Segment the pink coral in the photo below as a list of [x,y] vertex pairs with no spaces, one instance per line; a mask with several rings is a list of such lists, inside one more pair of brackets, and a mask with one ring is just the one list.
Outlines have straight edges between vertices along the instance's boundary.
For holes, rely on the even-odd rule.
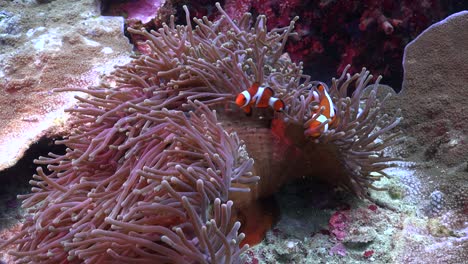
[[122,15],[131,20],[138,20],[145,24],[149,22],[157,16],[158,11],[165,2],[165,0],[135,0],[131,1],[124,2],[116,1],[103,1],[108,2],[109,6],[105,6],[106,12],[112,15]]
[[369,258],[374,254],[374,250],[366,250],[363,254],[363,255],[365,258]]
[[346,227],[347,229],[349,219],[347,215],[348,215],[348,211],[336,211],[331,217],[329,220],[329,228],[330,232],[334,235],[337,240],[342,241],[346,236]]
[[335,255],[346,256],[347,252],[347,250],[343,243],[338,243],[332,247],[329,252],[331,256],[332,255]]

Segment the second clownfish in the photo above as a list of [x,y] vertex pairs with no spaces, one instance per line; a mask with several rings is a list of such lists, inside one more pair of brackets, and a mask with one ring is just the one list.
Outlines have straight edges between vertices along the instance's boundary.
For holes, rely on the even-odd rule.
[[245,90],[237,95],[235,102],[238,106],[242,108],[248,115],[252,115],[252,107],[263,108],[272,107],[276,111],[283,111],[285,104],[281,99],[274,97],[274,92],[272,88],[260,86],[259,82],[255,82],[249,89]]
[[[325,86],[322,84],[317,85],[317,92],[313,90],[314,100],[319,103],[318,105],[318,109],[312,117],[316,120],[311,121],[307,128],[305,134],[315,138],[320,136],[324,132],[328,131],[328,127],[336,120],[335,113],[335,108],[330,96],[326,90]],[[324,123],[328,120],[331,120],[327,123]],[[323,108],[323,111],[320,110]]]

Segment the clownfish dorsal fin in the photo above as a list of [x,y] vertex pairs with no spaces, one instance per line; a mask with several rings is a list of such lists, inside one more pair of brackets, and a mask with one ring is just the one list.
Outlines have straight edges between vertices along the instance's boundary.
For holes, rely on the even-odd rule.
[[265,87],[266,92],[267,91],[269,91],[270,95],[269,93],[270,96],[274,96],[275,94],[274,90],[270,87]]
[[260,86],[260,83],[259,82],[255,82],[249,87],[248,91],[252,97],[256,94]]
[[258,91],[259,91],[257,95],[258,98],[256,99],[261,100],[265,102],[268,102],[269,99],[273,97],[274,93],[273,89],[269,87],[265,87],[261,86]]

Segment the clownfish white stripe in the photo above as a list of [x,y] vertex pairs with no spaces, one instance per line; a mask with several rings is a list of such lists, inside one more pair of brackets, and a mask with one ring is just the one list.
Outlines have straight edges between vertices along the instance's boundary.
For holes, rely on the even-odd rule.
[[321,116],[318,116],[316,120],[320,122],[321,123],[325,122],[325,120],[326,122],[328,118],[323,115],[319,115]]
[[244,90],[241,94],[245,97],[245,101],[244,105],[240,106],[242,107],[245,107],[246,106],[250,103],[251,97],[248,91],[246,90]]
[[[323,123],[327,121],[329,119],[326,116],[322,115],[321,115],[317,117],[316,120],[323,124]],[[326,132],[328,129],[328,124],[329,123],[325,124],[323,128],[323,132]]]
[[253,97],[252,99],[254,100],[255,104],[256,108],[257,107],[265,90],[265,87],[261,86],[262,87],[259,87],[256,93]]
[[312,92],[314,101],[319,102],[320,100],[319,94],[315,91]]
[[316,105],[311,109],[314,113],[313,118],[309,120],[306,124],[309,128],[308,128],[305,133],[315,138],[319,137],[322,133],[328,131],[328,129],[335,120],[335,107],[325,85],[323,84],[317,84],[316,90],[312,91],[312,95],[311,96],[318,105]]
[[269,102],[269,106],[273,108],[274,108],[274,103],[279,100],[278,98],[274,97],[270,97]]
[[357,117],[360,117],[363,112],[363,110],[360,106],[358,109]]
[[331,106],[330,109],[330,117],[334,117],[335,115],[333,104],[333,102],[330,97],[328,93],[326,92],[324,93],[328,101],[330,106]]

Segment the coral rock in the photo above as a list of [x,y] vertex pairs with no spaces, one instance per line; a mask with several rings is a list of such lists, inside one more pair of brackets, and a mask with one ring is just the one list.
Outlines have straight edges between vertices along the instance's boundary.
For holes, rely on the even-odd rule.
[[10,167],[21,157],[30,144],[45,134],[50,136],[61,134],[66,130],[63,125],[68,116],[63,114],[63,110],[74,103],[73,93],[52,93],[52,89],[66,87],[84,87],[97,84],[101,74],[110,72],[115,64],[127,62],[131,47],[123,34],[123,19],[115,17],[99,17],[99,11],[93,0],[68,1],[59,0],[44,4],[26,3],[11,0],[5,9],[10,10],[0,14],[1,19],[0,34],[2,45],[0,45],[0,102],[2,106],[0,112],[0,170]]
[[466,121],[468,114],[468,105],[465,100],[468,96],[468,63],[468,54],[462,51],[465,47],[464,43],[468,43],[468,34],[465,29],[468,25],[468,12],[464,11],[453,15],[442,21],[433,25],[426,30],[406,47],[404,59],[404,77],[403,88],[397,102],[403,111],[404,120],[402,125],[412,137],[417,138],[417,143],[424,148],[434,148],[428,151],[426,158],[450,166],[456,165],[466,161],[468,154],[468,125]]

